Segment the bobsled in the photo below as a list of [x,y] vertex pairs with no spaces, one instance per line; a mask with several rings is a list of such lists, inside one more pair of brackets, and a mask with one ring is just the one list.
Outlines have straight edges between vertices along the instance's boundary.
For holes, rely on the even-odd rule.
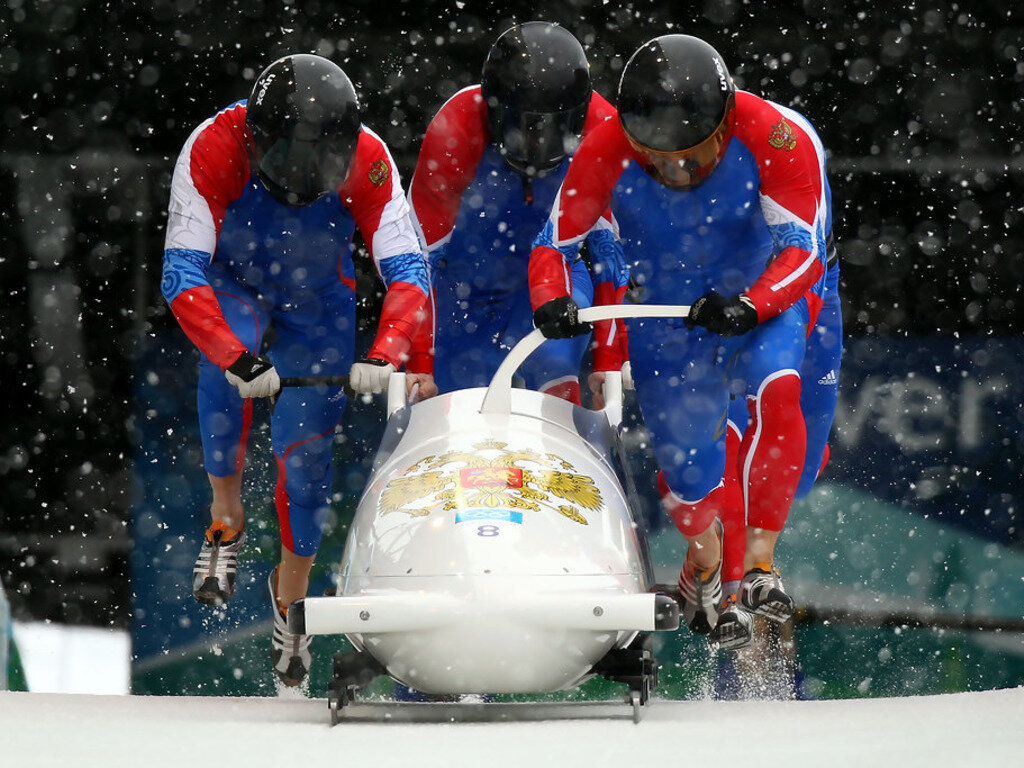
[[[333,724],[368,682],[381,673],[423,694],[449,698],[461,694],[530,694],[572,689],[596,674],[625,684],[635,720],[657,682],[657,667],[649,640],[652,632],[677,630],[680,610],[674,597],[655,589],[645,535],[620,441],[622,394],[619,374],[607,376],[604,410],[590,410],[549,395],[513,387],[513,372],[545,340],[536,329],[512,349],[487,387],[460,390],[407,405],[403,374],[393,374],[388,391],[388,420],[369,480],[356,510],[337,575],[336,595],[301,599],[290,606],[287,617],[290,631],[314,635],[346,635],[356,651],[336,655],[327,697]],[[687,307],[618,306],[584,309],[579,317],[586,321],[624,317],[685,316]]]

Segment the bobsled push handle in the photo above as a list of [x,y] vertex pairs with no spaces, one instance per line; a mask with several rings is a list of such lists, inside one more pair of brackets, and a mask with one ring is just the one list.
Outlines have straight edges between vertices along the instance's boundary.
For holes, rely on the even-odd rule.
[[[540,331],[535,329],[515,345],[498,368],[489,386],[481,407],[481,413],[493,413],[506,414],[510,412],[510,394],[513,374],[522,364],[545,340]],[[593,322],[621,318],[683,318],[689,314],[690,307],[682,305],[603,305],[581,309],[578,316],[581,322]]]
[[396,412],[407,405],[406,376],[405,372],[395,372],[390,374],[387,391],[387,418],[389,418]]
[[604,410],[612,427],[618,429],[622,421],[623,405],[623,388],[621,371],[607,371],[605,377],[602,392],[605,403]]

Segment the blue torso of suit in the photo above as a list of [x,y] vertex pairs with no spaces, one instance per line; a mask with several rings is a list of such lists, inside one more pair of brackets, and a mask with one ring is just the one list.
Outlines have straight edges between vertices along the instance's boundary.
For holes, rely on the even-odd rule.
[[341,277],[354,279],[354,268],[350,254],[355,227],[353,216],[342,204],[336,192],[300,209],[278,203],[253,176],[242,195],[227,208],[211,269],[225,271],[260,294],[277,301],[287,301],[296,295],[336,288]]
[[728,296],[737,294],[749,286],[763,271],[773,252],[773,240],[761,211],[757,162],[749,150],[734,136],[719,167],[703,184],[687,191],[665,187],[649,176],[634,161],[623,171],[614,190],[612,209],[618,221],[626,259],[633,277],[643,288],[643,303],[690,304],[711,289]]
[[464,193],[451,239],[444,248],[444,270],[451,280],[465,286],[469,293],[483,298],[487,295],[523,291],[527,289],[527,266],[533,240],[545,225],[556,195],[569,165],[568,159],[551,172],[532,181],[532,204],[527,202],[523,178],[512,169],[491,144],[484,152],[473,181]]

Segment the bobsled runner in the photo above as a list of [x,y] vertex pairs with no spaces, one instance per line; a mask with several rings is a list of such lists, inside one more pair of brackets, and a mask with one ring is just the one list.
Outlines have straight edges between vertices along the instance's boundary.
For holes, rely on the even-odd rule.
[[[388,421],[366,490],[358,505],[341,562],[335,595],[305,598],[290,605],[287,618],[291,632],[319,635],[346,634],[356,651],[337,654],[327,697],[333,724],[362,688],[382,673],[426,695],[547,693],[572,688],[596,674],[625,684],[635,721],[657,682],[657,665],[651,649],[650,633],[678,629],[679,611],[675,598],[655,590],[645,535],[619,439],[622,405],[621,379],[615,374],[607,377],[604,410],[593,411],[552,396],[512,387],[513,373],[544,338],[535,330],[511,351],[488,387],[460,390],[407,406],[403,374],[393,374],[388,393]],[[581,310],[581,321],[624,317],[684,317],[687,307],[617,306]]]

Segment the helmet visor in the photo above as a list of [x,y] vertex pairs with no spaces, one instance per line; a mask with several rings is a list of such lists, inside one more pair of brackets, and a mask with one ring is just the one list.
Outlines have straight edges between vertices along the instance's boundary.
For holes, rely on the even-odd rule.
[[345,180],[352,152],[349,142],[341,139],[325,138],[306,140],[299,138],[279,138],[263,153],[256,152],[256,173],[275,197],[290,205],[306,205],[338,188]]
[[724,156],[732,132],[734,110],[730,108],[714,131],[705,139],[695,146],[680,151],[658,151],[642,145],[625,132],[630,144],[641,156],[645,162],[646,171],[665,186],[682,189],[698,186],[709,177]]
[[551,170],[559,165],[566,156],[574,152],[579,143],[586,117],[588,105],[584,104],[574,108],[552,112],[524,112],[513,114],[511,110],[505,112],[501,121],[502,131],[500,139],[501,153],[514,168],[530,175],[538,175]]

